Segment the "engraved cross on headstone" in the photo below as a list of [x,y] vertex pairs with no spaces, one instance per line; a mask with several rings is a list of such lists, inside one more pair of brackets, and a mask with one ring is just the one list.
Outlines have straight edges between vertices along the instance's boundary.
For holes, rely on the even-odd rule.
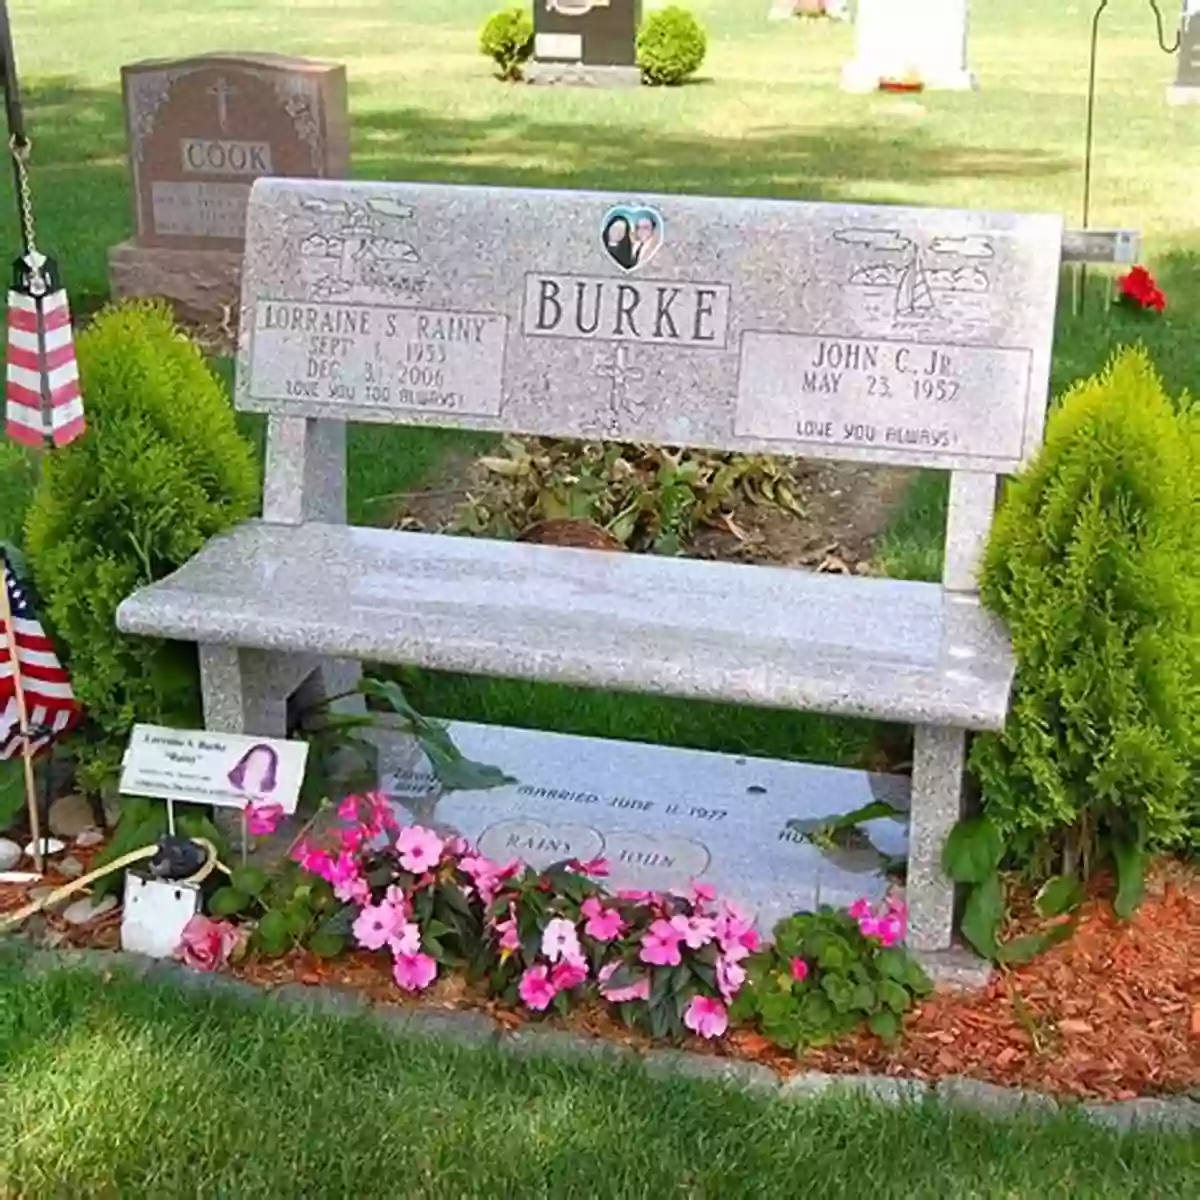
[[208,89],[208,94],[215,97],[217,106],[217,114],[219,126],[222,132],[227,132],[228,110],[228,101],[236,93],[238,89],[230,85],[224,76],[220,76],[212,87]]
[[610,379],[609,404],[614,430],[623,414],[636,418],[640,416],[644,408],[644,402],[630,399],[626,392],[626,385],[631,382],[637,383],[645,380],[645,371],[638,367],[631,366],[629,361],[630,351],[626,345],[618,345],[611,359],[606,355],[597,355],[593,374]]

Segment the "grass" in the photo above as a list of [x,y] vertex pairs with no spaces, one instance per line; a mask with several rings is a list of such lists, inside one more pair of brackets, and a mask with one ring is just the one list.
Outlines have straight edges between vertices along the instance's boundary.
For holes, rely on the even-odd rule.
[[25,1197],[204,1196],[338,1198],[601,1197],[862,1197],[1184,1197],[1200,1188],[1200,1156],[1195,1141],[1163,1135],[1112,1136],[1070,1118],[1002,1124],[929,1106],[890,1110],[842,1099],[798,1105],[774,1104],[693,1081],[653,1081],[634,1065],[514,1059],[500,1053],[390,1037],[366,1021],[297,1015],[262,1001],[247,1003],[118,974],[103,976],[79,970],[25,976],[11,953],[0,952],[0,1194]]
[[[763,6],[694,0],[689,5],[707,26],[710,50],[700,81],[684,88],[619,91],[512,87],[494,81],[476,46],[478,28],[500,0],[206,0],[123,0],[121,20],[97,21],[94,0],[9,0],[24,85],[42,242],[62,260],[77,307],[95,306],[106,294],[106,250],[133,232],[118,68],[136,59],[248,47],[345,61],[351,82],[353,170],[359,177],[886,202],[1060,212],[1079,221],[1090,5],[1047,5],[1046,0],[975,0],[969,55],[982,80],[981,92],[902,98],[847,96],[836,86],[840,65],[852,54],[853,30],[830,22],[768,23]],[[1097,369],[1122,341],[1145,339],[1172,389],[1200,391],[1200,236],[1193,211],[1200,175],[1200,121],[1164,101],[1175,63],[1158,51],[1147,5],[1111,5],[1102,22],[1092,224],[1139,228],[1172,302],[1166,320],[1144,325],[1106,309],[1098,282],[1082,315],[1060,314],[1054,365],[1055,390]],[[855,759],[872,735],[872,729],[769,714],[605,698],[509,683],[429,679],[424,690],[445,715],[497,714],[550,727],[705,745],[740,745],[790,757]],[[393,494],[413,489],[462,438],[423,430],[357,429],[349,441],[351,519],[385,521]],[[923,477],[889,533],[884,560],[897,575],[938,577],[945,485]],[[0,535],[18,527],[30,472],[12,453],[0,458]],[[0,204],[7,195],[8,175],[0,171]]]

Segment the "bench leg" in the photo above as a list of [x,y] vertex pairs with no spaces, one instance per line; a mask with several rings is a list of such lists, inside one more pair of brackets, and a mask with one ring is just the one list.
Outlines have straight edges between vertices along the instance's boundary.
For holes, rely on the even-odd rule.
[[909,910],[907,944],[916,951],[946,950],[952,943],[956,886],[942,871],[941,858],[945,840],[963,813],[967,731],[943,727],[917,726],[915,736],[906,898]]
[[205,727],[214,731],[282,738],[287,733],[287,705],[289,690],[280,686],[280,666],[269,660],[284,657],[233,647],[200,645],[199,651]]

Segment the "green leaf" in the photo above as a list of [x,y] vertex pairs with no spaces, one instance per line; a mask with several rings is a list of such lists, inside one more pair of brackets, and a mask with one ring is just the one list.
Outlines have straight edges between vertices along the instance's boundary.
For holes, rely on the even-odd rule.
[[641,974],[636,972],[629,966],[623,964],[616,969],[605,983],[605,988],[614,990],[628,988],[638,983],[645,977]]
[[877,1036],[887,1043],[891,1043],[897,1040],[901,1032],[902,1025],[898,1015],[890,1009],[883,1009],[868,1018],[868,1028]]
[[468,917],[473,916],[470,901],[460,887],[454,884],[439,888],[438,895],[451,908]]
[[224,886],[214,892],[208,903],[209,912],[212,916],[221,917],[231,916],[241,913],[249,906],[251,899],[249,895],[232,886]]
[[266,913],[260,922],[256,931],[256,939],[261,950],[267,957],[278,957],[286,953],[294,943],[287,921],[283,913],[277,910]]
[[671,987],[673,980],[673,971],[669,968],[652,968],[652,977],[651,992],[649,1002],[651,1008],[659,1008],[671,993]]
[[308,940],[308,949],[321,958],[332,959],[343,953],[347,945],[347,937],[324,929],[319,929]]
[[908,969],[909,958],[903,951],[893,947],[881,949],[875,957],[875,961],[880,971],[886,978],[900,982],[905,982]]
[[906,954],[905,974],[902,981],[914,995],[922,996],[930,994],[934,989],[933,982],[917,961],[910,955]]
[[911,1005],[911,999],[906,989],[897,982],[890,980],[884,980],[880,986],[880,996],[886,1006],[895,1013],[900,1014],[908,1010]]
[[1084,896],[1084,890],[1080,882],[1072,876],[1055,876],[1047,881],[1038,891],[1035,898],[1035,908],[1042,917],[1056,917],[1071,911],[1078,907]]
[[1122,920],[1128,920],[1142,903],[1144,891],[1146,856],[1140,844],[1126,840],[1116,840],[1112,846],[1118,886],[1114,907],[1117,914]]
[[652,1005],[649,1010],[650,1029],[653,1036],[657,1038],[665,1038],[669,1030],[669,1021],[667,1009],[663,1005],[656,1006]]
[[995,960],[998,952],[997,938],[1004,911],[1004,900],[1002,884],[998,874],[994,873],[969,890],[961,925],[963,935],[978,953],[989,960]]
[[844,977],[836,974],[827,973],[822,976],[821,986],[834,1010],[839,1013],[847,1013],[853,1006],[853,997],[854,989]]
[[1069,939],[1073,935],[1078,922],[1072,919],[1043,932],[1015,937],[998,948],[997,961],[1008,965],[1024,963],[1032,960],[1053,946]]
[[235,889],[250,897],[257,897],[261,895],[268,885],[268,877],[265,871],[254,865],[235,868],[231,874],[231,886]]
[[904,817],[904,813],[882,800],[875,800],[846,813],[830,817],[806,819],[792,819],[787,822],[787,828],[806,835],[819,830],[831,833],[847,830],[863,823],[878,819]]
[[0,760],[0,830],[8,826],[25,805],[26,797],[24,782],[24,767],[20,758]]
[[[867,983],[861,983],[854,986],[851,993],[851,1008],[866,1013],[873,1011],[877,1007],[876,998],[877,1000],[876,989]],[[899,985],[884,980],[884,986],[898,987]]]
[[947,875],[956,882],[980,884],[997,871],[1004,854],[1003,840],[994,825],[987,817],[978,817],[959,822],[950,833],[943,850],[943,866]]

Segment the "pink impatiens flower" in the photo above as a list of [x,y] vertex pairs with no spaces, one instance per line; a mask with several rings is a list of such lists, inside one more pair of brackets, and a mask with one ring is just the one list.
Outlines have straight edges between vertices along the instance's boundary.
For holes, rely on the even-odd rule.
[[435,867],[439,861],[444,848],[444,842],[436,833],[423,827],[414,825],[403,828],[397,837],[395,847],[401,867],[406,870],[419,875]]
[[410,955],[399,955],[394,959],[393,976],[396,984],[405,991],[420,991],[431,985],[437,974],[437,962],[431,955],[421,953]]
[[524,971],[518,986],[518,991],[522,1001],[530,1010],[543,1011],[553,1002],[558,990],[549,977],[549,968],[543,964],[539,964]]
[[554,966],[550,975],[550,984],[558,991],[564,991],[572,989],[585,982],[588,977],[588,969],[586,963],[581,959],[563,959]]
[[717,986],[726,1002],[731,1002],[746,980],[746,971],[737,963],[725,957],[720,957],[717,962],[716,969]]
[[567,869],[573,872],[598,878],[607,877],[611,871],[611,865],[608,860],[602,857],[598,857],[593,859],[584,861],[577,859],[570,860],[567,864]]
[[679,966],[682,960],[680,948],[681,935],[667,920],[659,919],[654,921],[643,936],[639,953],[639,959],[647,964],[665,966]]
[[639,1000],[648,1000],[650,995],[650,979],[646,976],[641,976],[634,983],[624,987],[606,987],[608,981],[619,968],[618,963],[609,963],[600,969],[599,978],[601,995],[607,1000],[614,1003],[621,1003]]
[[872,916],[872,908],[869,899],[864,897],[857,900],[849,906],[848,913],[856,922]]
[[247,831],[252,837],[269,836],[275,833],[285,815],[283,806],[277,803],[261,804],[250,802],[244,808],[247,824]]
[[725,1005],[717,999],[696,994],[693,998],[684,1014],[683,1020],[686,1027],[703,1038],[712,1039],[724,1035],[728,1025],[728,1014]]
[[420,955],[421,950],[421,935],[419,926],[414,922],[405,922],[401,919],[387,943],[396,957],[408,957]]
[[520,940],[515,915],[495,923],[494,929],[499,935],[499,946],[505,956],[509,953],[517,951],[520,947]]
[[352,925],[353,934],[360,945],[369,950],[380,950],[396,935],[404,920],[404,913],[391,904],[386,902],[378,905],[365,905]]
[[792,979],[797,982],[802,982],[809,976],[809,966],[805,959],[797,956],[790,959],[790,971]]
[[677,931],[690,949],[699,949],[713,940],[715,936],[715,923],[711,918],[693,916],[689,917],[678,915],[671,918],[670,923],[673,929]]
[[582,957],[582,951],[579,943],[575,926],[572,922],[564,918],[555,918],[548,923],[543,933],[541,945],[542,953],[553,963],[563,959],[570,961],[579,961]]
[[355,855],[344,850],[332,865],[325,877],[333,886],[335,896],[344,902],[364,905],[370,902],[371,895],[370,888],[366,880],[361,876],[359,861]]
[[661,902],[661,898],[658,892],[636,889],[621,889],[616,892],[617,899],[640,904],[656,904]]
[[626,928],[626,922],[616,909],[605,909],[598,898],[590,897],[581,905],[581,915],[587,919],[583,928],[586,935],[600,942],[608,942],[621,935]]
[[751,923],[742,915],[735,911],[728,911],[714,920],[716,937],[725,956],[733,961],[740,961],[748,956],[758,948],[759,938]]

